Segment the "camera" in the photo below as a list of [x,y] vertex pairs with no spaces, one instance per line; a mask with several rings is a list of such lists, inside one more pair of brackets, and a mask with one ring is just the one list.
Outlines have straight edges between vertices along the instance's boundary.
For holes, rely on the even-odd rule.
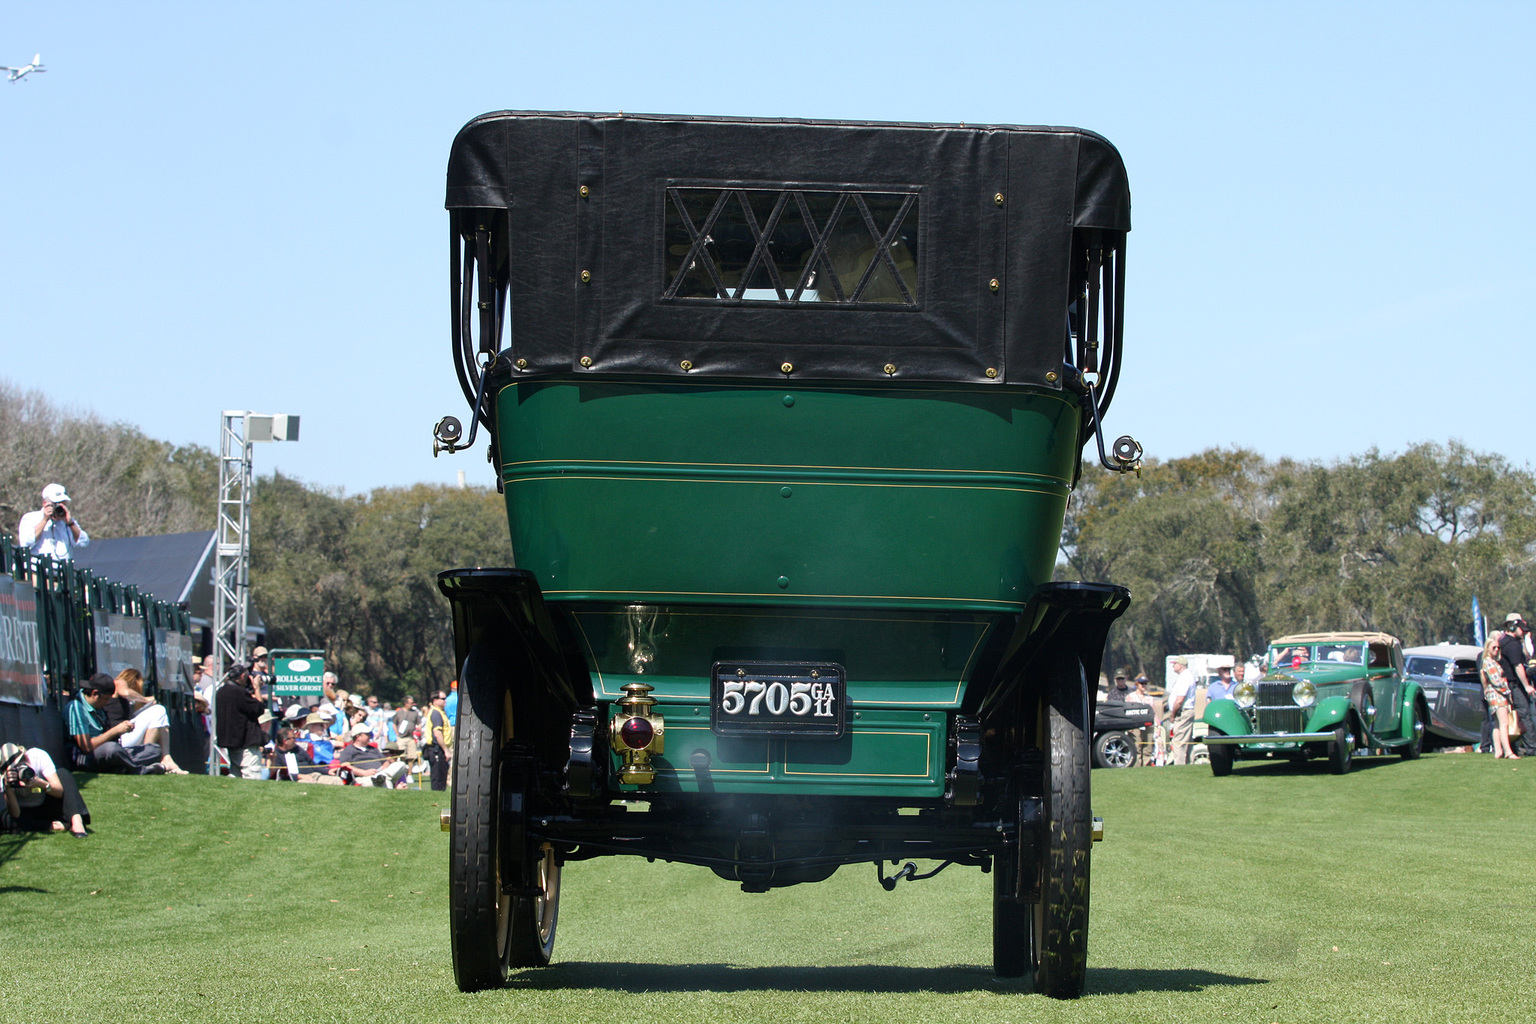
[[56,520],[65,520],[67,513],[67,509],[65,505],[61,503],[57,503],[53,505],[52,514],[52,518]]
[[27,787],[36,777],[36,771],[25,763],[16,764],[6,766],[3,777],[4,785],[14,787]]

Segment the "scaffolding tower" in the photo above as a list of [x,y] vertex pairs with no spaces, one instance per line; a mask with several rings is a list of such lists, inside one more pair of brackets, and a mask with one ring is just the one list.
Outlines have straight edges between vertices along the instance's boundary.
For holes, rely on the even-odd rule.
[[246,437],[247,412],[225,410],[221,416],[219,478],[217,513],[212,677],[216,683],[222,680],[227,667],[243,657],[249,610],[249,529],[252,463],[252,444]]
[[261,441],[298,441],[299,417],[283,414],[258,414],[247,411],[227,410],[221,414],[219,480],[217,511],[214,609],[213,678],[219,683],[230,665],[245,658],[249,617],[250,516],[252,477],[252,445]]

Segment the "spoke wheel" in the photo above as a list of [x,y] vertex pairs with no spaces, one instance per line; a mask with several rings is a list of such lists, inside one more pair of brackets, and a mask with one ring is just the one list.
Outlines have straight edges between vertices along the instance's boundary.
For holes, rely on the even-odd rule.
[[1347,774],[1352,766],[1354,743],[1347,725],[1340,725],[1334,732],[1328,747],[1329,765],[1331,773],[1340,775]]
[[[1092,817],[1089,802],[1090,772],[1086,678],[1075,658],[1068,658],[1054,669],[1040,717],[1040,743],[1045,756],[1042,814],[1038,825],[1041,855],[1034,863],[1022,863],[1016,849],[997,858],[994,871],[994,970],[1000,977],[1016,977],[1032,969],[1035,991],[1057,998],[1076,998],[1083,993],[1086,976]],[[1024,828],[1025,786],[1016,784],[1016,813]],[[1039,902],[1027,902],[1017,894],[1038,890]]]
[[560,869],[554,851],[548,844],[536,847],[524,837],[528,811],[526,780],[502,758],[512,734],[513,711],[506,681],[510,663],[486,645],[477,645],[470,653],[460,674],[461,696],[455,743],[455,778],[452,799],[453,840],[450,867],[450,921],[455,981],[462,992],[502,986],[511,968],[548,964],[558,916]]

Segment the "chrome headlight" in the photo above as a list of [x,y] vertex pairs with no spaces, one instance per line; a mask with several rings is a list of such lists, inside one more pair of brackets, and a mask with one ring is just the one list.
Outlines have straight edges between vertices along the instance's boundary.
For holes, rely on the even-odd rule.
[[1252,707],[1256,700],[1256,689],[1254,685],[1246,681],[1237,685],[1232,692],[1232,698],[1240,708],[1246,709]]
[[1300,707],[1310,707],[1316,703],[1316,690],[1313,683],[1304,679],[1296,683],[1293,688],[1292,695],[1294,703]]

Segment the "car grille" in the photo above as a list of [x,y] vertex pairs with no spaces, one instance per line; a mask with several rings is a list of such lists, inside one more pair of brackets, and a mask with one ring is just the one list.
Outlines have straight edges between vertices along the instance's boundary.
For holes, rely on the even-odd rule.
[[1258,683],[1254,710],[1256,715],[1256,726],[1260,732],[1299,732],[1304,730],[1303,710],[1295,705],[1292,693],[1294,684],[1290,682],[1262,682]]

